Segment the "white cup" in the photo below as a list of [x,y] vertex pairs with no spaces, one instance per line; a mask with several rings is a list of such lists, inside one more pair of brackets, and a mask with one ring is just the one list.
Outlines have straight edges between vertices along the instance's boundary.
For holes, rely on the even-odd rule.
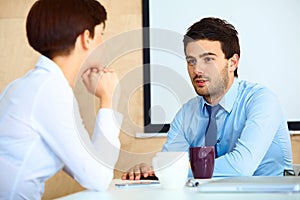
[[158,178],[162,187],[166,189],[180,189],[184,187],[186,183],[188,175],[189,163],[189,161],[188,152],[158,152],[154,158],[152,159],[152,163],[155,174]]

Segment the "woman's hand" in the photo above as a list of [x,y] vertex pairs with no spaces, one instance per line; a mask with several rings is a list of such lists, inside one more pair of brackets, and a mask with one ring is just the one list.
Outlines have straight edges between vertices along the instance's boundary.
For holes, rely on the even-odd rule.
[[117,76],[114,70],[106,68],[102,70],[100,70],[96,68],[90,68],[82,74],[82,78],[85,85],[85,86],[89,92],[100,98],[100,108],[111,108],[112,106],[112,98],[116,87],[119,81]]

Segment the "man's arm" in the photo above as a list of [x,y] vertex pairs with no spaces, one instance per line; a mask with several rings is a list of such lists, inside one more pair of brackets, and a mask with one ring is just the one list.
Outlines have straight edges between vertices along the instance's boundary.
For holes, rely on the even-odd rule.
[[283,121],[282,112],[278,99],[273,93],[266,89],[261,89],[255,93],[247,103],[245,111],[246,113],[246,121],[240,137],[237,142],[234,149],[230,152],[216,159],[214,172],[213,176],[252,176],[261,163],[269,148],[280,125]]

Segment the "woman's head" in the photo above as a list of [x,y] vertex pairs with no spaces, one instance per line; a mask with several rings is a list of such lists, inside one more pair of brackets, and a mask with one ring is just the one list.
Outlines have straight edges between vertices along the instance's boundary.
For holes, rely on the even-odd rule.
[[90,31],[90,36],[94,37],[94,27],[102,23],[105,25],[105,21],[107,18],[107,14],[105,9],[97,0],[39,0],[34,3],[28,15],[26,25],[27,37],[30,45],[37,51],[43,55],[48,57],[51,59],[58,55],[69,55],[73,49],[78,36],[86,30]]

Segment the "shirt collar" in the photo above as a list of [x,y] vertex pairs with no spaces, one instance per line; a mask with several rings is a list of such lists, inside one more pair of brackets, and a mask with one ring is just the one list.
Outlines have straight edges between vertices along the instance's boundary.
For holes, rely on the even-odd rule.
[[236,78],[234,78],[234,81],[232,85],[225,95],[221,100],[219,104],[228,112],[231,112],[233,106],[238,92],[238,79]]
[[58,74],[64,77],[64,75],[61,69],[57,64],[47,57],[42,55],[37,62],[35,66],[35,68],[39,69],[37,68],[43,69],[49,72],[53,73]]
[[[219,103],[228,113],[231,112],[233,106],[238,92],[238,82],[239,82],[237,78],[234,78],[234,81],[232,85],[225,95],[221,100]],[[201,103],[200,107],[201,106],[203,112],[206,108],[205,109],[205,104],[211,105],[202,97],[198,96],[198,97],[203,99],[203,101],[200,101]]]

